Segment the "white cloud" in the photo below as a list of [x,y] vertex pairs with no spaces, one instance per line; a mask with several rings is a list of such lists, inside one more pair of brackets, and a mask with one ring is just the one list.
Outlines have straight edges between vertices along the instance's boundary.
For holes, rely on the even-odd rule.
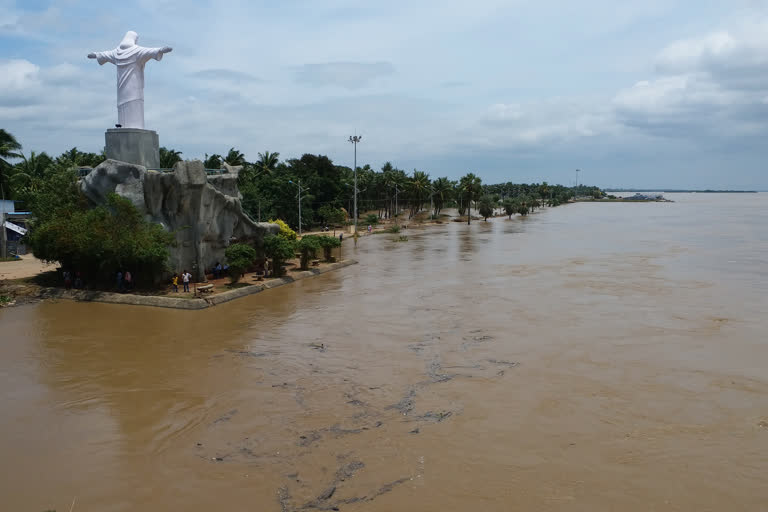
[[762,101],[768,89],[768,22],[753,22],[739,24],[728,30],[718,30],[700,37],[676,41],[664,48],[656,58],[656,67],[661,76],[655,79],[638,82],[633,86],[617,93],[613,101],[618,118],[625,124],[659,135],[696,138],[708,136],[725,137],[755,132],[759,126],[755,118],[761,118],[768,124],[768,115]]
[[13,59],[15,60],[0,61],[0,97],[9,99],[12,95],[22,93],[30,89],[39,86],[39,75],[40,67],[26,60],[20,59]]

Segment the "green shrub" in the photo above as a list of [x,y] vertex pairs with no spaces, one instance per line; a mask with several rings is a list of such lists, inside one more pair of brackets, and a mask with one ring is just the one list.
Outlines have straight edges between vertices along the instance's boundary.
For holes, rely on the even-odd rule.
[[316,235],[308,235],[303,237],[298,242],[296,246],[300,253],[300,265],[302,270],[307,270],[309,266],[309,260],[315,257],[316,253],[321,247],[320,237]]
[[385,230],[389,233],[399,233],[400,231],[400,227],[398,224],[394,224]]
[[293,257],[296,243],[296,241],[288,240],[278,235],[267,235],[264,239],[264,252],[272,261],[272,268],[275,276],[280,276],[282,273],[282,264],[287,260]]
[[324,259],[330,262],[331,258],[332,249],[341,246],[342,242],[338,238],[329,236],[319,236],[318,241],[324,252]]
[[365,219],[365,223],[369,225],[374,225],[378,224],[379,220],[379,219],[378,215],[374,214],[368,214]]
[[232,283],[236,283],[248,268],[257,258],[257,253],[255,249],[247,244],[239,243],[235,243],[226,248],[225,252],[225,256],[229,269],[230,278]]

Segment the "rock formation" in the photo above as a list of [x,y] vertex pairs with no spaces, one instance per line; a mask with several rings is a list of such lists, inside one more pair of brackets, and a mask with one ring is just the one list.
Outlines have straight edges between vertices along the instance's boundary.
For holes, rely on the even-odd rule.
[[264,236],[270,233],[276,234],[279,229],[276,224],[254,222],[242,211],[241,198],[237,184],[240,167],[225,166],[227,173],[208,177],[201,161],[183,161],[176,164],[172,172],[148,171],[145,167],[114,160],[106,160],[81,180],[81,190],[93,204],[102,204],[109,193],[113,192],[128,199],[151,221],[161,224],[168,230],[176,233],[177,245],[170,249],[171,255],[170,264],[173,271],[189,270],[198,281],[205,281],[205,270],[213,267],[217,261],[224,262],[224,250],[233,241],[248,242],[257,247],[261,245]]

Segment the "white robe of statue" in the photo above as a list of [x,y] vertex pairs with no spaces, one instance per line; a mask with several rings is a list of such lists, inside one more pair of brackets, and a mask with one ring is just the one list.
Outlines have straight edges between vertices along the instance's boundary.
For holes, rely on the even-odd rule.
[[119,46],[113,50],[88,54],[88,58],[96,59],[101,66],[107,62],[117,65],[117,93],[118,123],[124,128],[137,128],[144,129],[144,66],[151,59],[161,60],[164,53],[172,52],[172,48],[166,46],[161,48],[146,48],[137,45],[138,35],[135,31],[128,31]]

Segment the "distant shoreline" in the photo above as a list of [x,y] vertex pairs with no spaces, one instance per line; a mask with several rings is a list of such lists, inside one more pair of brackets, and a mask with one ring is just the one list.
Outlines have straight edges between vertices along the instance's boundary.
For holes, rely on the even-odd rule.
[[652,189],[648,188],[640,189],[633,189],[609,188],[607,189],[602,189],[606,192],[650,192],[673,193],[759,193],[755,190],[718,190],[706,189],[702,190],[688,189]]

